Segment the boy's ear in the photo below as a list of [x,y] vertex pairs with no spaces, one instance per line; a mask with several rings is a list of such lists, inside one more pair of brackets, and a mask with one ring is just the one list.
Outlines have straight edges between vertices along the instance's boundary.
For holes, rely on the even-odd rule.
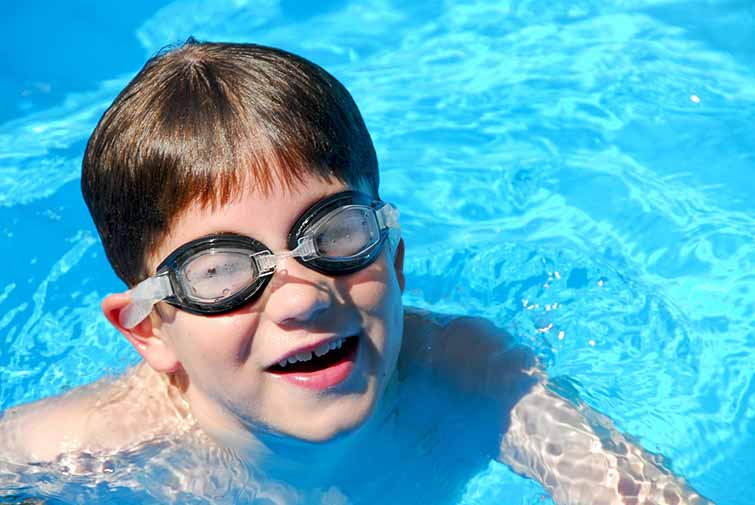
[[405,247],[403,238],[401,238],[396,248],[394,256],[394,267],[397,277],[401,293],[403,293],[405,288],[405,279],[403,271],[404,261],[404,255]]
[[167,373],[176,371],[181,366],[172,348],[159,334],[160,318],[154,311],[146,318],[130,330],[121,325],[119,320],[120,312],[130,304],[130,296],[126,293],[117,293],[106,296],[101,305],[103,313],[108,320],[131,344],[143,358],[155,371]]

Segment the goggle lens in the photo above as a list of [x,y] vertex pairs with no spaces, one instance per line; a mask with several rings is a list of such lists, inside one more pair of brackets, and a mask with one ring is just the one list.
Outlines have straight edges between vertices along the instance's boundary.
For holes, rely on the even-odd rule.
[[250,253],[246,250],[211,249],[198,254],[185,263],[177,272],[179,281],[184,288],[184,293],[195,301],[202,303],[214,303],[230,297],[252,285],[258,279],[258,273],[254,263],[250,258]]
[[381,237],[373,209],[357,206],[348,206],[335,211],[319,222],[313,232],[315,245],[318,255],[335,261],[342,260],[352,260],[356,257],[361,255],[379,243]]

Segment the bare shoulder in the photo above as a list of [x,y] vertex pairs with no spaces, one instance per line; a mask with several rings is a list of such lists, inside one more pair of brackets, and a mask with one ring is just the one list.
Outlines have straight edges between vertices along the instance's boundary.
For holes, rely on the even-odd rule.
[[426,364],[458,385],[485,393],[498,394],[502,388],[507,389],[524,378],[530,376],[536,364],[533,354],[529,348],[519,345],[511,335],[488,320],[475,317],[441,314],[411,308],[407,308],[405,317],[404,346],[404,359]]
[[0,419],[0,446],[3,459],[19,462],[36,462],[53,460],[58,453],[66,451],[66,445],[80,443],[84,432],[85,417],[93,398],[88,387],[80,388],[58,397],[48,398],[15,407],[7,410]]
[[105,379],[73,390],[60,396],[48,398],[9,409],[0,415],[0,459],[21,463],[54,461],[63,454],[87,452],[91,453],[116,451],[133,443],[135,439],[145,437],[145,419],[152,417],[144,411],[150,396],[160,396],[159,390],[152,392],[157,384],[141,364],[119,377]]

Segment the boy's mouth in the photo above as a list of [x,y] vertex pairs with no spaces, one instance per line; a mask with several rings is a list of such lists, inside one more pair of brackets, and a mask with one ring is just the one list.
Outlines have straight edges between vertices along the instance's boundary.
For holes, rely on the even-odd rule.
[[319,391],[332,387],[346,379],[353,369],[359,340],[357,336],[350,336],[329,341],[310,351],[297,353],[267,368],[267,371],[299,386]]

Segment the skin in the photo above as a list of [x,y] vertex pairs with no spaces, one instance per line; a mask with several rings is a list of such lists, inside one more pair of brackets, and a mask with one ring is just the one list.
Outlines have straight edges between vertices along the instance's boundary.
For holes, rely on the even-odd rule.
[[[117,317],[126,304],[124,295],[109,296],[103,303],[104,314],[128,339],[154,371],[172,374],[201,429],[218,442],[254,456],[258,460],[277,451],[269,445],[281,442],[280,434],[299,441],[318,443],[346,436],[364,423],[379,402],[395,368],[401,344],[403,313],[401,302],[403,249],[403,245],[393,258],[386,248],[377,261],[363,270],[346,276],[331,277],[311,270],[292,258],[284,259],[260,299],[230,313],[210,317],[188,313],[164,304],[134,330],[121,327]],[[172,251],[191,240],[211,234],[230,232],[254,237],[275,251],[286,250],[286,236],[297,218],[316,201],[348,189],[343,183],[309,177],[292,190],[278,185],[265,195],[249,191],[218,210],[192,206],[175,221],[170,234],[149,260],[152,269]],[[265,369],[299,347],[354,334],[360,339],[355,369],[346,381],[321,394],[291,384]]]
[[[283,261],[260,299],[231,313],[211,317],[195,315],[161,304],[133,330],[122,327],[117,318],[130,301],[127,292],[110,295],[102,302],[103,313],[143,357],[143,364],[114,380],[104,380],[61,396],[10,409],[0,420],[0,474],[31,473],[37,469],[18,469],[12,461],[54,462],[73,474],[96,474],[82,453],[114,458],[163,439],[190,441],[203,450],[201,457],[187,448],[189,460],[213,460],[208,454],[223,454],[215,469],[234,463],[291,485],[279,502],[322,501],[301,491],[332,483],[326,502],[348,503],[347,497],[362,495],[360,501],[397,502],[407,497],[386,495],[390,486],[379,485],[372,498],[362,476],[380,476],[376,481],[423,482],[422,500],[444,501],[456,482],[464,482],[492,458],[541,483],[558,504],[710,504],[651,456],[618,432],[608,420],[583,405],[567,401],[548,387],[530,352],[513,344],[512,338],[488,322],[403,309],[403,242],[393,255],[386,249],[376,262],[358,273],[336,277],[320,274],[289,258]],[[277,186],[264,195],[250,190],[217,210],[195,206],[180,215],[156,252],[148,258],[151,269],[180,245],[208,234],[230,232],[252,236],[275,251],[285,250],[288,231],[302,212],[322,198],[347,189],[341,182],[309,178],[293,189]],[[349,379],[326,392],[317,393],[292,385],[265,370],[298,347],[335,337],[357,335],[360,341],[356,366]],[[184,482],[204,482],[209,467],[198,465]],[[446,413],[437,417],[426,405],[438,401]],[[438,467],[438,480],[428,481],[427,469]]]

